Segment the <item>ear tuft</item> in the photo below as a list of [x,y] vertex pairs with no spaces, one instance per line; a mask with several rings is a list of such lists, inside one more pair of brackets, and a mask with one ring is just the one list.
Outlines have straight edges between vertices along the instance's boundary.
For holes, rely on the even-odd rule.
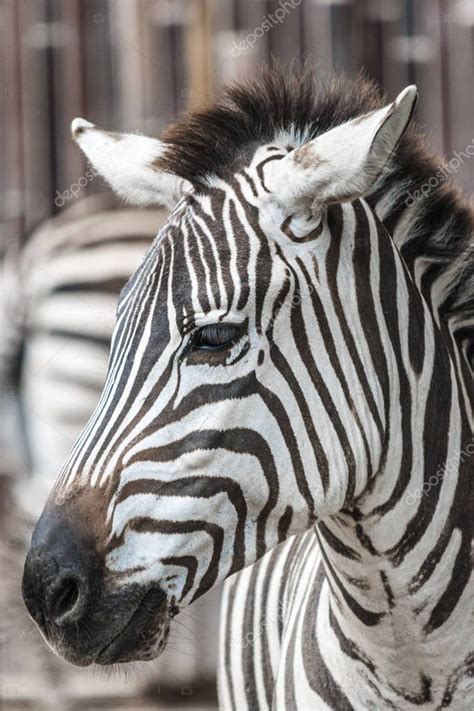
[[410,107],[410,112],[412,112],[415,106],[417,100],[418,92],[416,85],[409,85],[398,95],[394,103],[398,106],[405,104]]
[[85,131],[90,128],[94,128],[94,124],[82,118],[79,117],[74,119],[71,123],[71,133],[73,138],[76,139],[79,135]]
[[[396,148],[411,120],[417,100],[417,89],[415,85],[410,85],[403,90],[397,97],[395,101],[386,109],[380,121],[378,128],[371,146],[368,161],[377,161],[381,164],[385,163]],[[386,146],[381,146],[384,141]]]

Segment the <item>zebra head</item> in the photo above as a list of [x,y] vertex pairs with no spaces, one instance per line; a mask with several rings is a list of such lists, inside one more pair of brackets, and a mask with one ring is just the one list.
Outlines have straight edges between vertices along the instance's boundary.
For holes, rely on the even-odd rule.
[[348,115],[321,120],[317,129],[304,125],[296,98],[282,118],[282,107],[270,105],[278,93],[275,86],[266,116],[252,116],[252,90],[233,90],[224,103],[184,119],[160,141],[139,135],[109,133],[81,119],[73,121],[73,136],[90,160],[120,196],[140,204],[163,203],[172,208],[171,216],[120,297],[107,377],[100,402],[65,464],[35,531],[25,569],[23,591],[28,608],[54,650],[78,665],[155,658],[164,647],[171,617],[224,578],[250,564],[281,541],[350,506],[382,464],[384,445],[384,384],[370,366],[368,333],[377,327],[376,278],[369,281],[383,250],[392,250],[382,226],[363,198],[378,180],[410,120],[416,95],[411,86],[387,107],[372,98],[371,110],[360,113],[357,106],[348,107]]

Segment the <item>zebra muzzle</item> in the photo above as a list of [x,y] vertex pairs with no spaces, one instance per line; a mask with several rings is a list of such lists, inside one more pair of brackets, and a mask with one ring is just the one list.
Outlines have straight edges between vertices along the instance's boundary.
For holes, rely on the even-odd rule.
[[166,644],[170,621],[176,609],[163,590],[155,583],[142,584],[125,582],[114,576],[105,574],[104,556],[99,552],[97,542],[92,535],[85,535],[74,528],[72,513],[52,507],[46,510],[37,525],[25,564],[22,585],[23,598],[30,614],[49,643],[58,654],[75,665],[86,666],[95,663],[102,665],[154,658],[160,654]]

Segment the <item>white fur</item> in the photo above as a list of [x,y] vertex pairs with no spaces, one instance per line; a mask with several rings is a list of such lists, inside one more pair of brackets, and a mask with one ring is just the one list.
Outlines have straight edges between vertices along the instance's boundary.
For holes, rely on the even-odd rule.
[[408,86],[398,97],[395,102],[384,108],[342,124],[292,151],[280,161],[272,161],[265,167],[265,183],[285,209],[289,215],[301,209],[316,208],[330,202],[352,200],[362,197],[376,181],[391,155],[409,122],[417,95],[415,86]]
[[103,176],[118,195],[129,202],[139,205],[163,205],[172,209],[187,190],[191,189],[189,182],[157,168],[153,163],[163,154],[165,145],[156,139],[136,134],[128,134],[110,133],[81,118],[75,118],[70,126],[73,137],[97,171]]

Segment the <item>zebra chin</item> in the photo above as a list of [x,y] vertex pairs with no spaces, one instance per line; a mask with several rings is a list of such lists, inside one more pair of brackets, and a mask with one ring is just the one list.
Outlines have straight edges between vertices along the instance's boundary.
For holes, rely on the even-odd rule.
[[97,665],[108,665],[121,662],[146,661],[153,659],[160,655],[165,648],[169,633],[171,613],[169,614],[166,596],[160,588],[152,587],[144,595],[140,603],[123,629],[107,644],[101,650],[94,660]]
[[160,585],[155,582],[140,583],[124,581],[122,576],[111,574],[104,564],[104,557],[92,533],[79,532],[64,510],[45,510],[36,527],[25,564],[22,585],[22,592],[27,609],[51,648],[67,661],[78,666],[102,665],[154,659],[165,649],[171,620],[177,611],[174,601],[170,600]]
[[[46,639],[56,653],[67,661],[77,666],[88,666],[92,664],[103,666],[140,661],[149,661],[155,659],[164,651],[168,638],[172,614],[168,610],[166,598],[160,588],[154,587],[143,593],[137,590],[134,585],[130,591],[124,590],[119,598],[114,595],[114,606],[128,607],[128,594],[134,600],[142,593],[141,600],[127,619],[115,620],[113,611],[108,605],[104,606],[103,617],[112,620],[111,624],[101,630],[99,642],[91,644],[97,625],[84,621],[72,636],[59,632],[59,636],[54,640],[54,635]],[[98,615],[94,615],[95,622]]]

